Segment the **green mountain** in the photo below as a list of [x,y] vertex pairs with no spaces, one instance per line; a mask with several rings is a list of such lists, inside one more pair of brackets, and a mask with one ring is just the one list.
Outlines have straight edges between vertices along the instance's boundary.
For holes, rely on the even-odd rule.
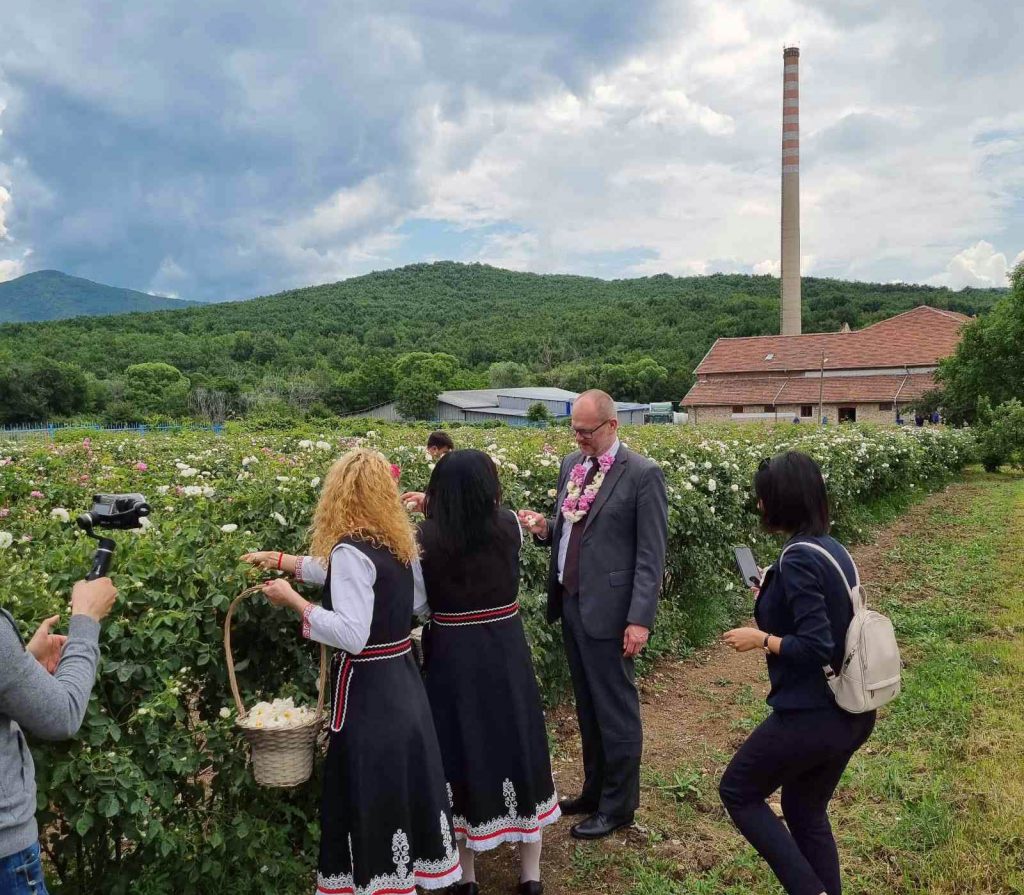
[[98,316],[181,308],[198,303],[189,301],[159,297],[132,290],[104,285],[53,270],[45,270],[31,273],[0,284],[0,322],[24,322],[53,320],[85,316]]
[[[237,413],[271,404],[346,412],[393,399],[410,379],[432,379],[445,388],[539,383],[577,389],[597,384],[624,400],[678,400],[692,383],[692,371],[717,337],[765,334],[779,331],[779,281],[769,276],[725,275],[678,278],[666,275],[613,281],[574,276],[521,273],[476,264],[442,263],[416,265],[250,300],[103,319],[94,318],[0,326],[0,393],[4,367],[58,360],[90,376],[90,412],[103,412],[103,401],[134,393],[124,385],[127,366],[158,361],[180,369],[192,385],[225,392]],[[845,323],[856,328],[924,303],[973,315],[985,312],[1006,290],[952,290],[904,284],[874,284],[807,278],[803,282],[803,330],[836,331]],[[398,360],[413,352],[444,353],[452,358],[430,359]]]

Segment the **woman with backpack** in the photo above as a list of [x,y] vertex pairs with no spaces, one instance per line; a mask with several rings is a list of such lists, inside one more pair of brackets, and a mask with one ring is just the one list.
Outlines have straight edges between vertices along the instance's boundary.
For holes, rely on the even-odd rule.
[[[764,529],[787,536],[782,556],[764,573],[755,603],[756,628],[738,628],[725,633],[724,642],[739,652],[762,648],[766,654],[770,685],[767,701],[773,712],[756,728],[735,754],[720,782],[720,796],[734,824],[770,866],[788,895],[841,895],[839,858],[826,810],[850,758],[870,736],[875,723],[874,710],[851,713],[838,706],[827,669],[838,675],[843,667],[848,629],[854,616],[851,593],[860,591],[856,566],[846,549],[830,535],[829,504],[824,480],[818,464],[805,454],[791,451],[762,462],[753,482]],[[780,788],[785,826],[766,803],[767,797]]]

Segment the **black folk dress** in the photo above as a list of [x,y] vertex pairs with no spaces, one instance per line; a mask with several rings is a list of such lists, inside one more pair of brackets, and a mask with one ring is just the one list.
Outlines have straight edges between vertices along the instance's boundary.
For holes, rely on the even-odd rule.
[[[413,572],[389,551],[359,540],[343,539],[372,560],[376,570],[370,639],[361,654],[336,653],[332,664],[330,738],[325,766],[321,814],[322,832],[317,891],[320,895],[411,895],[417,886],[430,890],[450,885],[461,877],[442,763],[434,726],[419,670],[412,658],[409,638],[414,596]],[[329,569],[323,594],[323,607],[332,609]]]
[[519,580],[519,553],[522,541],[518,522],[512,512],[502,509],[499,520],[500,535],[472,556],[445,559],[438,550],[436,522],[428,518],[420,525],[424,582],[432,616],[427,634],[425,680],[447,778],[457,837],[475,851],[485,851],[507,841],[539,841],[542,828],[561,816],[552,774],[541,700],[517,600]]

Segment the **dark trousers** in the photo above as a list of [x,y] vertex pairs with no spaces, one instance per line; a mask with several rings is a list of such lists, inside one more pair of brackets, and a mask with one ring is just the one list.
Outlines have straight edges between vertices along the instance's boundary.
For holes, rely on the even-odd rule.
[[[817,710],[775,711],[759,725],[736,753],[721,779],[719,795],[737,828],[767,862],[789,895],[841,895],[841,882],[837,849],[826,811],[843,772],[855,751],[867,740],[874,726],[875,712],[853,715],[833,706]],[[764,800],[780,787],[785,826]]]
[[574,691],[577,715],[581,735],[585,778],[581,797],[596,806],[597,810],[614,819],[631,818],[639,804],[639,777],[642,748],[642,730],[638,694],[634,681],[634,661],[623,657],[622,639],[593,639],[583,630],[578,596],[564,596],[562,633]]

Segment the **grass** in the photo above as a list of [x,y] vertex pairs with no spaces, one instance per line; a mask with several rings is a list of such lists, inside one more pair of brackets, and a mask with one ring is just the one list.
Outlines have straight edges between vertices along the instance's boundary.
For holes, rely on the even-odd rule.
[[[1024,618],[1024,478],[971,473],[957,500],[945,500],[896,540],[872,577],[869,599],[893,618],[907,664],[902,695],[881,714],[874,736],[851,763],[833,803],[832,817],[844,865],[844,891],[853,895],[1007,895],[1024,891]],[[710,756],[718,771],[709,774],[704,766],[645,775],[644,785],[656,792],[655,830],[648,831],[649,846],[609,853],[577,848],[571,867],[583,890],[587,878],[616,878],[629,895],[769,895],[782,891],[761,860],[736,834],[716,802],[717,773],[729,756]],[[748,686],[740,690],[731,709],[738,732],[750,731],[765,715],[761,693]],[[707,850],[694,870],[692,851],[681,862],[662,846],[689,837],[706,838]],[[891,521],[906,504],[874,508],[855,528]]]

